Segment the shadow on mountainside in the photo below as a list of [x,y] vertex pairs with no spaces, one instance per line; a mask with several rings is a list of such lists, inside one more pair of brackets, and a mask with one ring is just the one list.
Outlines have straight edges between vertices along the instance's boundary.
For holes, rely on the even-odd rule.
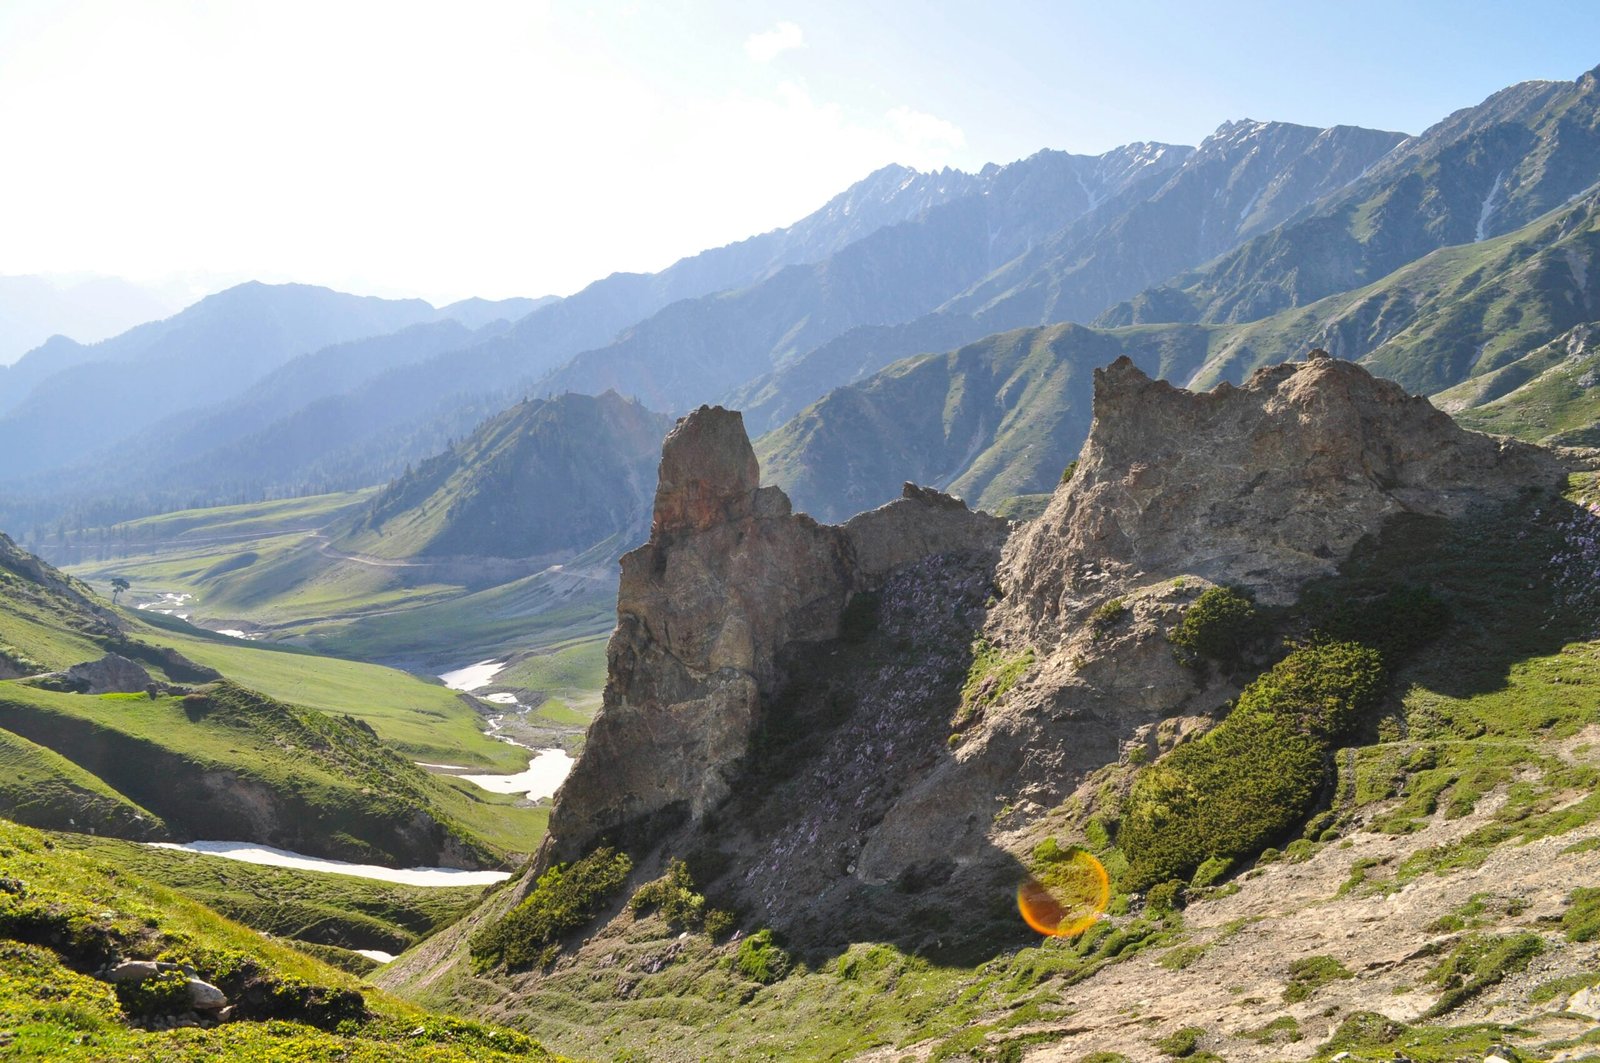
[[[1379,535],[1359,542],[1337,577],[1308,588],[1305,601],[1320,596],[1350,600],[1376,596],[1397,585],[1423,586],[1450,606],[1450,622],[1446,631],[1396,675],[1396,694],[1428,692],[1457,700],[1509,691],[1519,665],[1561,653],[1568,645],[1593,639],[1600,624],[1600,519],[1586,507],[1560,497],[1530,491],[1521,499],[1497,509],[1484,509],[1458,520],[1405,514],[1389,519]],[[1464,737],[1538,722],[1463,718],[1448,723]]]

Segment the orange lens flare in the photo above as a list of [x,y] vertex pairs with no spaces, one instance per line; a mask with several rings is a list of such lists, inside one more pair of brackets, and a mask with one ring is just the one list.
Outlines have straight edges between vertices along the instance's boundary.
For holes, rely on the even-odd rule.
[[1042,935],[1068,937],[1081,934],[1096,922],[1109,904],[1110,898],[1109,878],[1102,864],[1090,854],[1080,849],[1062,853],[1062,858],[1041,864],[1018,888],[1017,901],[1020,913],[1030,927]]

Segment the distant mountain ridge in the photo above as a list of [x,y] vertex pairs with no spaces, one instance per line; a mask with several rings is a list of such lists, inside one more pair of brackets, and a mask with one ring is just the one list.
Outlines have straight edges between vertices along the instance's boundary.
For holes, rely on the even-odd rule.
[[1527,82],[1499,91],[1478,105],[1457,111],[1419,136],[1409,139],[1357,182],[1327,198],[1306,216],[1260,236],[1201,270],[1178,277],[1106,312],[1097,323],[1108,325],[1185,321],[1214,323],[1252,320],[1371,282],[1439,247],[1478,241],[1517,229],[1592,187],[1600,177],[1600,67],[1569,82]]

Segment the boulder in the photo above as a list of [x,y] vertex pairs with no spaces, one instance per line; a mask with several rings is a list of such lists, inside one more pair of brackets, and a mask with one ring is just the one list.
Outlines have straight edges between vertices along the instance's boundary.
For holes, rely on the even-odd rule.
[[76,664],[66,670],[64,677],[69,687],[80,692],[93,695],[109,693],[146,693],[155,685],[151,675],[139,664],[116,653],[109,653],[98,660]]
[[187,982],[190,1006],[197,1011],[216,1011],[227,1007],[230,1003],[227,997],[219,988],[196,977],[190,977]]

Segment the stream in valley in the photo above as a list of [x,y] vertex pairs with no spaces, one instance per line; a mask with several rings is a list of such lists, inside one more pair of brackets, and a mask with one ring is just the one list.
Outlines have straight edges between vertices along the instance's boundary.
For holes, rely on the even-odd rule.
[[[531,708],[520,703],[509,692],[485,695],[475,695],[488,702],[506,707],[508,711],[488,718],[484,732],[491,737],[529,751],[531,758],[524,771],[512,774],[476,774],[461,766],[418,762],[422,767],[449,772],[488,791],[503,794],[522,794],[531,801],[553,796],[570,771],[575,760],[562,748],[535,748],[502,733],[508,716],[526,714]],[[439,678],[451,689],[472,693],[491,684],[508,662],[486,660],[455,670],[440,674]]]

